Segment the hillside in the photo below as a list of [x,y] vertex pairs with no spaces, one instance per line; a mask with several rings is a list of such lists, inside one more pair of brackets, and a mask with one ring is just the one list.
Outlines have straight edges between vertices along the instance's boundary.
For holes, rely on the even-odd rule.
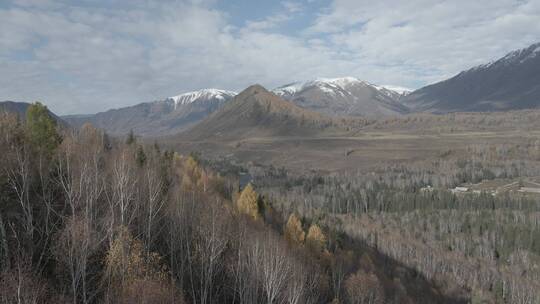
[[365,117],[394,116],[407,112],[407,108],[398,102],[404,96],[404,92],[398,92],[381,86],[377,86],[361,80],[351,77],[346,77],[342,78],[328,79],[323,78],[305,82],[299,82],[286,85],[273,90],[275,94],[294,103],[299,106],[308,109],[329,115],[340,116],[361,116]]
[[[26,112],[28,108],[31,104],[26,102],[2,101],[4,102],[0,102],[0,111],[4,111],[12,113],[15,113],[19,115],[19,117],[23,118],[26,116]],[[64,120],[49,110],[49,114],[52,118],[56,120],[59,125],[63,127],[69,127],[69,124]]]
[[207,89],[198,91],[191,92],[168,98],[164,100],[134,105],[134,106],[111,110],[93,115],[77,115],[65,116],[64,118],[72,124],[78,126],[88,122],[99,128],[101,128],[113,135],[122,135],[126,134],[132,130],[137,134],[143,136],[154,136],[174,134],[186,129],[192,126],[220,108],[236,94],[235,92],[213,89]]
[[292,103],[281,98],[270,92],[260,85],[253,85],[244,90],[222,108],[192,128],[182,133],[179,137],[184,140],[207,140],[214,139],[218,140],[239,139],[248,137],[269,136],[305,136],[314,134],[334,125],[333,120],[318,113],[307,110],[297,106]]
[[540,42],[526,48],[512,52],[500,59],[490,63],[478,66],[463,72],[449,79],[420,89],[405,97],[402,102],[414,111],[423,111],[437,113],[472,111],[501,111],[540,108]]

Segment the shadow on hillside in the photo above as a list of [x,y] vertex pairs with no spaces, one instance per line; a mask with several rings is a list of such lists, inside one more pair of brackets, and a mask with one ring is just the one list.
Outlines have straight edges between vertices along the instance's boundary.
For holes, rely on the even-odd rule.
[[405,289],[407,294],[413,303],[431,304],[435,303],[446,304],[463,304],[470,303],[470,292],[466,289],[455,286],[438,286],[432,281],[428,279],[415,269],[407,266],[372,247],[368,246],[364,241],[342,234],[340,237],[343,249],[366,253],[371,257],[376,269],[375,273],[384,286],[386,299],[390,303],[401,303],[400,301],[392,302],[392,299],[396,299],[397,294],[396,285],[397,280]]

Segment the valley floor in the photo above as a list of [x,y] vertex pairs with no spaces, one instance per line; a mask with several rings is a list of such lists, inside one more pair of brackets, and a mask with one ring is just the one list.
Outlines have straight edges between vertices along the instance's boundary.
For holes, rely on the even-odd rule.
[[187,151],[198,152],[211,158],[228,158],[241,162],[250,162],[287,168],[295,171],[320,170],[328,172],[354,170],[370,170],[383,164],[420,161],[425,160],[435,160],[452,156],[466,156],[468,147],[479,145],[517,144],[540,138],[540,130],[527,132],[519,131],[499,131],[446,133],[436,134],[424,134],[420,131],[416,132],[403,132],[385,131],[359,133],[355,135],[314,137],[254,137],[232,142],[206,141],[176,143],[174,147],[181,151]]

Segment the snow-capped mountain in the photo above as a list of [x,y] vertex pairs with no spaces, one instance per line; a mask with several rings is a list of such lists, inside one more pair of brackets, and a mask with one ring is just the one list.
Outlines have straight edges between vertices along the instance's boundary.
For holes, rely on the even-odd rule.
[[535,108],[540,108],[540,42],[526,48],[514,51],[499,59],[464,71],[449,79],[420,89],[403,98],[402,102],[414,111],[423,111],[441,113],[467,111],[498,111]]
[[273,93],[302,107],[327,114],[333,115],[366,116],[396,115],[407,111],[407,109],[397,101],[403,96],[403,92],[390,89],[388,86],[377,86],[353,77],[344,77],[342,78],[321,78],[314,80],[303,82],[296,82],[274,89]]
[[300,107],[270,92],[260,85],[256,84],[245,89],[223,107],[187,131],[181,133],[175,138],[181,141],[217,140],[222,141],[238,142],[250,137],[285,136],[303,136],[317,134],[323,130],[321,126],[332,125],[333,120],[329,117]]
[[114,135],[122,135],[127,134],[131,129],[136,135],[149,136],[159,136],[177,133],[192,126],[223,106],[228,101],[232,99],[237,93],[234,92],[216,89],[205,89],[197,91],[190,92],[167,98],[163,100],[138,104],[133,106],[117,109],[91,115],[76,115],[63,117],[73,125],[81,125],[87,122],[91,123],[95,126],[101,128]]
[[235,92],[217,89],[203,89],[198,91],[190,92],[167,98],[175,103],[174,104],[175,109],[181,106],[189,104],[196,102],[213,100],[216,101],[225,101],[231,99],[238,94]]

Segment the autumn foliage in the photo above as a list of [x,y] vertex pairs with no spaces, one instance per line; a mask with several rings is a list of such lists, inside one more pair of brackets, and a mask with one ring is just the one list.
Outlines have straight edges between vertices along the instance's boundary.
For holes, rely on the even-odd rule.
[[260,217],[259,208],[259,197],[250,182],[242,191],[240,196],[237,201],[237,207],[239,212],[248,216],[257,221]]

